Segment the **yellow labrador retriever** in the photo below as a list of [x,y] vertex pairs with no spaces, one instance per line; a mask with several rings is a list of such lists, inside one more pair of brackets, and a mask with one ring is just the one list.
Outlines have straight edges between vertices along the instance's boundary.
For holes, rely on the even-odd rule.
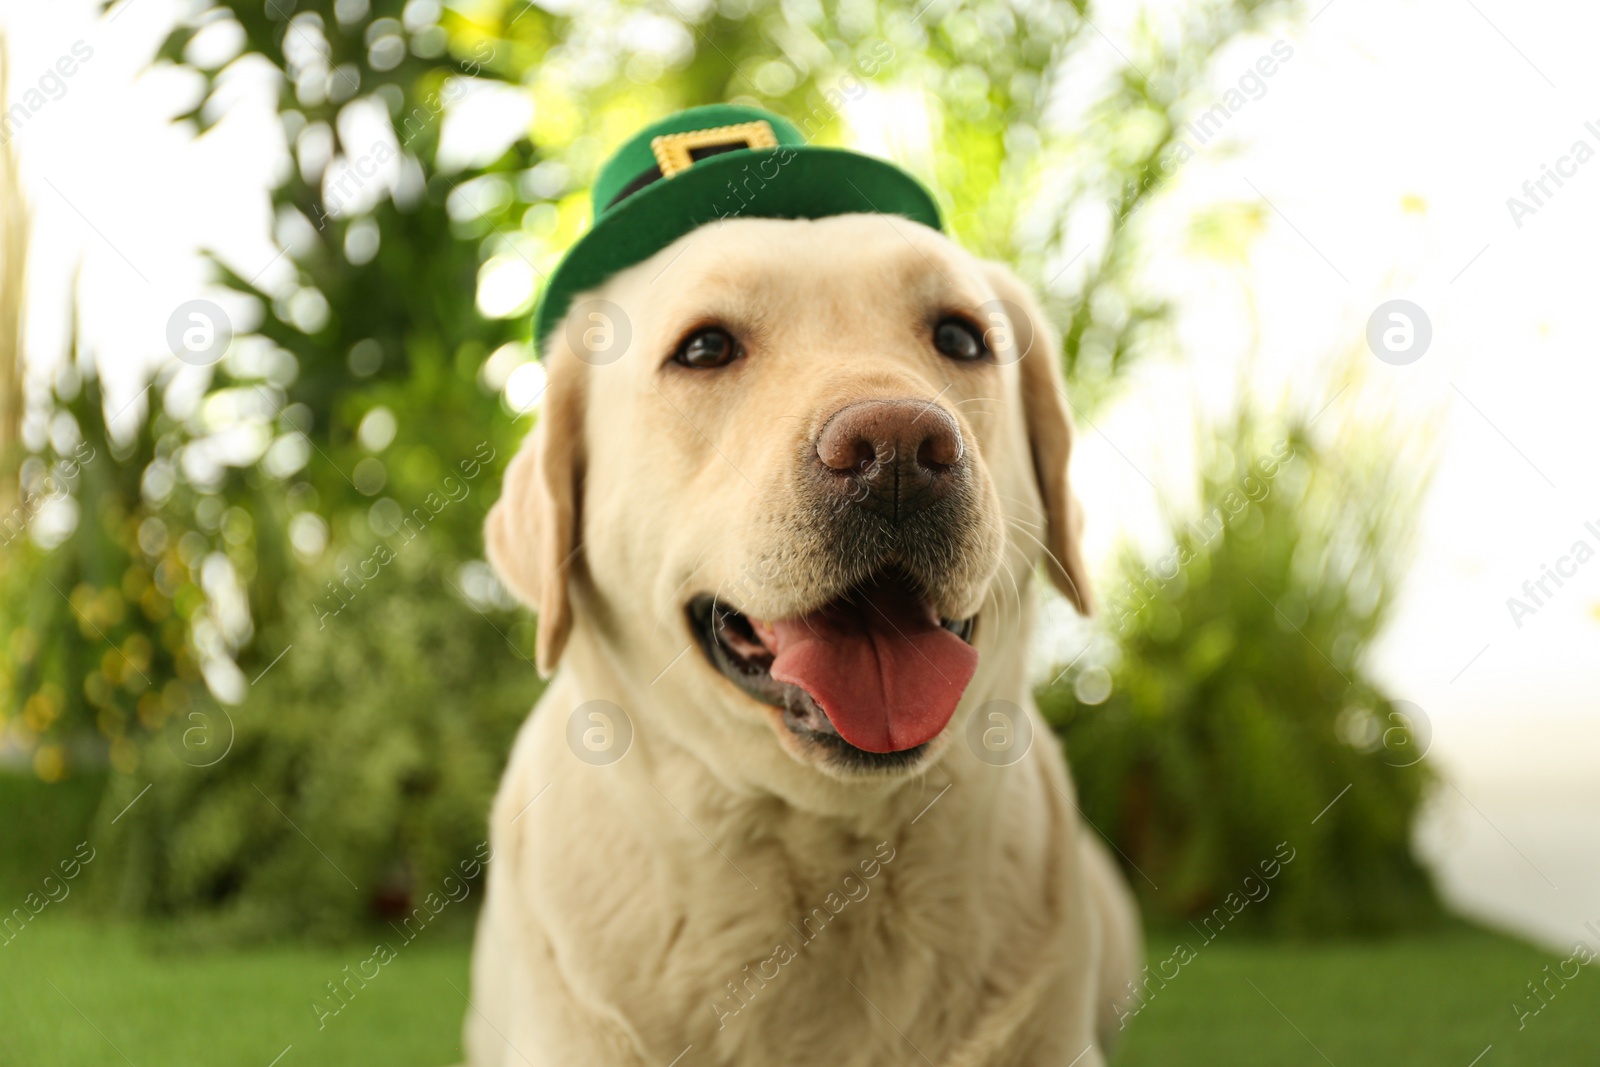
[[815,220],[741,219],[698,229],[592,292],[568,316],[610,316],[567,323],[547,346],[548,386],[539,423],[511,465],[487,526],[488,554],[506,584],[539,613],[538,668],[555,677],[519,736],[491,815],[493,862],[476,944],[464,1041],[473,1067],[508,1065],[1102,1065],[1142,949],[1128,887],[1077,814],[1063,756],[1033,704],[1024,667],[1035,568],[1084,612],[1090,605],[1067,469],[1072,436],[1055,344],[1031,297],[1004,268],[976,259],[930,228],[884,214],[853,214]]

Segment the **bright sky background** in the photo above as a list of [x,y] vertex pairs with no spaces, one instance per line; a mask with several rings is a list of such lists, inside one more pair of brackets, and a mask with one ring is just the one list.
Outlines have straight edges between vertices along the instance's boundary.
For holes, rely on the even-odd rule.
[[[1180,302],[1179,334],[1191,360],[1140,367],[1126,395],[1083,431],[1074,474],[1089,515],[1089,555],[1105,564],[1119,538],[1159,543],[1161,501],[1191,480],[1194,410],[1226,411],[1244,372],[1260,397],[1284,396],[1331,421],[1379,411],[1428,440],[1439,459],[1400,615],[1377,649],[1376,670],[1395,695],[1422,706],[1434,726],[1433,752],[1449,781],[1422,827],[1422,843],[1457,903],[1563,947],[1600,916],[1600,557],[1592,559],[1517,628],[1505,603],[1583,539],[1600,552],[1600,474],[1596,474],[1600,333],[1592,235],[1600,232],[1600,104],[1600,70],[1591,59],[1600,10],[1577,4],[1537,7],[1504,0],[1332,0],[1311,23],[1239,45],[1216,65],[1219,95],[1282,36],[1294,54],[1179,175],[1170,211],[1212,201],[1269,202],[1268,226],[1243,264],[1191,259],[1177,236],[1154,279]],[[94,53],[16,136],[35,210],[29,358],[42,367],[59,359],[67,332],[64,292],[81,269],[84,339],[100,358],[116,409],[132,398],[167,352],[162,334],[171,308],[210,291],[196,248],[212,247],[241,274],[281,288],[292,278],[272,239],[266,180],[286,160],[262,82],[244,73],[232,83],[239,108],[199,141],[166,125],[198,88],[179,74],[144,70],[170,23],[176,0],[132,0],[97,22],[88,0],[0,0],[0,22],[10,37],[12,102],[80,41]],[[1432,320],[1432,347],[1410,366],[1382,364],[1361,346],[1372,309],[1396,296],[1416,302]],[[1582,141],[1597,153],[1517,225],[1505,203]],[[1134,4],[1108,4],[1096,16],[1108,65],[1126,45]],[[1331,383],[1338,359],[1355,360],[1360,382],[1341,395]],[[859,114],[863,144],[894,143]],[[1423,462],[1418,449],[1400,448],[1395,464]]]

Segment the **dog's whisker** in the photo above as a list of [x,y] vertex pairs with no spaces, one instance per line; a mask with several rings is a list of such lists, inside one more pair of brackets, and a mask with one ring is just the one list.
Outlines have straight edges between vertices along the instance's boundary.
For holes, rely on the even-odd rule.
[[694,561],[686,578],[674,591],[674,599],[679,594],[693,581],[695,576],[699,571],[712,547],[708,544],[701,548]]
[[997,491],[996,495],[1003,502],[1013,504],[1026,510],[1042,519],[1046,517],[1043,513],[1038,501],[1028,501],[1001,493]]
[[1019,523],[1031,529],[1039,530],[1043,527],[1039,524],[1030,522],[1015,516],[1007,516],[1005,520],[1009,523]]
[[[701,548],[685,579],[673,592],[667,603],[676,605],[682,602],[685,591],[695,579],[701,568],[706,556],[711,551],[711,545],[707,544]],[[664,627],[668,628],[673,627],[682,616],[680,612],[671,612],[666,618],[657,620],[657,634],[659,635]]]
[[1016,615],[1016,621],[1020,623],[1021,617],[1021,594],[1009,561],[1002,556],[1001,563],[1003,569],[1012,586],[1014,594],[1013,603],[1013,609]]
[[1007,515],[1003,517],[1006,524],[1020,532],[1027,531],[1031,537],[1037,540],[1048,528],[1048,522],[1033,522],[1018,516]]
[[1081,598],[1084,593],[1076,588],[1076,583],[1071,577],[1071,572],[1055,553],[1045,544],[1030,532],[1020,527],[1014,527],[1019,532],[1033,540],[1060,569],[1062,574],[1067,576],[1068,581]]

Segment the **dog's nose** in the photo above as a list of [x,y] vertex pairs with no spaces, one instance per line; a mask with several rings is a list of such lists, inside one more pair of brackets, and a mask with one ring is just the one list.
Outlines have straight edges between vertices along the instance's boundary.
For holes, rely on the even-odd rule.
[[965,448],[956,420],[933,401],[909,399],[877,399],[854,402],[838,410],[828,419],[817,439],[816,450],[823,467],[835,476],[835,488],[851,502],[893,519],[935,503],[963,475]]

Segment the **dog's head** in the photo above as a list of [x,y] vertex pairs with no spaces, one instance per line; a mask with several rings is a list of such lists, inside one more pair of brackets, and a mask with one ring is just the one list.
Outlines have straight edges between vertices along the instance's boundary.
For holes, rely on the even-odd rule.
[[1077,540],[1080,518],[1066,480],[1071,431],[1055,344],[1032,299],[1006,269],[976,259],[933,230],[889,215],[848,215],[816,220],[742,219],[699,229],[580,300],[547,344],[548,386],[539,423],[511,465],[487,528],[488,554],[506,584],[539,612],[538,667],[549,674],[567,652],[629,691],[612,695],[648,726],[747,778],[811,767],[837,778],[909,774],[939,757],[958,711],[1021,681],[1026,579],[1037,564],[1082,612],[1090,606]]

